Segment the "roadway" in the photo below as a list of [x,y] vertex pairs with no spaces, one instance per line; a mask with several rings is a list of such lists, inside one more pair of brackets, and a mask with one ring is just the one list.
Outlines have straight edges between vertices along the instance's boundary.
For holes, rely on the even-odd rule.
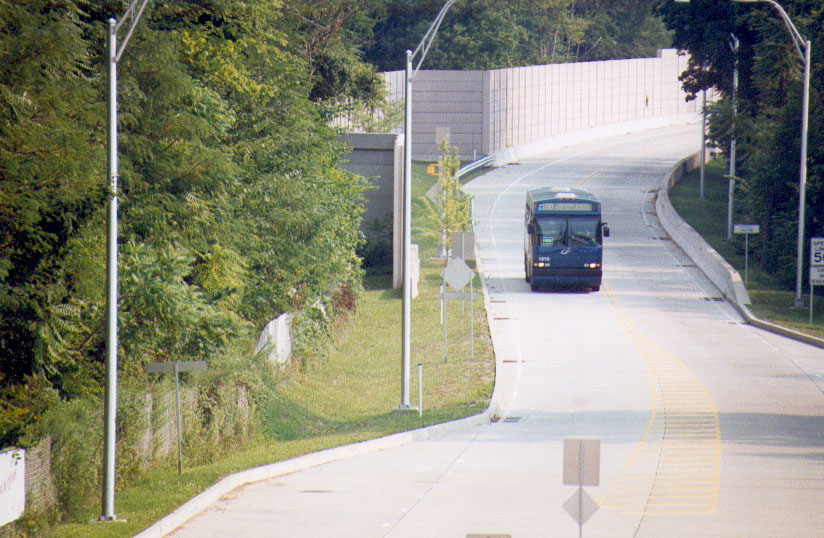
[[[663,231],[654,214],[654,194],[671,165],[697,148],[700,128],[692,125],[626,135],[564,149],[494,170],[474,180],[464,189],[473,194],[480,266],[486,278],[491,328],[496,347],[498,420],[397,447],[345,459],[238,488],[178,529],[172,536],[393,537],[463,537],[468,535],[577,536],[579,527],[561,506],[578,488],[562,485],[563,438],[584,437],[601,440],[600,485],[584,488],[600,507],[582,529],[586,537],[822,537],[824,516],[824,351],[749,327]],[[601,198],[612,236],[605,241],[605,281],[600,293],[573,291],[531,292],[523,277],[523,202],[526,189],[561,185],[588,188]]]

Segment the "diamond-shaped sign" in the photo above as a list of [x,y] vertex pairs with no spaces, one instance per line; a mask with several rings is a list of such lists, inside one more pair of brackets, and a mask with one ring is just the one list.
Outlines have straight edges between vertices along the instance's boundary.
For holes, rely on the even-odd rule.
[[593,500],[585,490],[581,489],[573,494],[564,504],[563,507],[572,518],[581,524],[584,523],[596,513],[599,507],[595,500]]
[[442,275],[448,285],[457,290],[462,288],[468,284],[474,273],[461,258],[450,258],[447,263],[446,267],[442,273]]

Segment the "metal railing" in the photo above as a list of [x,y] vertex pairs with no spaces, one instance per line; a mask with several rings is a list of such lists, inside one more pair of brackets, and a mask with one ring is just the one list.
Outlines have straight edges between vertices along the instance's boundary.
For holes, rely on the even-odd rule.
[[456,178],[459,178],[464,175],[474,171],[478,169],[483,168],[490,166],[493,162],[493,157],[490,155],[481,158],[460,168],[456,173]]

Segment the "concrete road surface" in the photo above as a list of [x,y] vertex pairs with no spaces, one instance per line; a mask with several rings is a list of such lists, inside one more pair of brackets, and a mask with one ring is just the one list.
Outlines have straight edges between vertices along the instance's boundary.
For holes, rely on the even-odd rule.
[[[582,528],[586,537],[824,537],[824,351],[749,327],[663,231],[654,214],[654,195],[668,169],[700,144],[699,126],[650,131],[577,146],[491,171],[466,186],[474,196],[480,263],[488,285],[490,316],[497,351],[500,417],[497,421],[394,448],[338,461],[243,487],[233,491],[171,534],[176,537],[238,536],[317,537],[461,537],[476,535],[578,537],[578,525],[562,506],[579,490],[562,484],[563,439],[584,437],[601,440],[599,485],[584,488],[599,508]],[[565,291],[531,292],[523,274],[523,211],[525,190],[541,186],[574,186],[589,189],[601,198],[612,236],[605,241],[604,284],[600,292]]]

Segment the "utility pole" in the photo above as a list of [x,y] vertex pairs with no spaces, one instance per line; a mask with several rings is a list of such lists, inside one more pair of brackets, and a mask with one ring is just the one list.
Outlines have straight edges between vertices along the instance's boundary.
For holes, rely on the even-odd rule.
[[[411,324],[411,269],[410,265],[411,237],[411,170],[412,132],[411,123],[412,101],[412,82],[424,59],[433,41],[447,11],[456,0],[450,0],[446,2],[414,51],[406,50],[405,87],[404,150],[403,226],[402,285],[403,292],[402,299],[402,354],[401,377],[401,402],[396,411],[407,411],[413,409],[410,404],[410,346]],[[421,54],[416,68],[412,71],[412,62],[419,53]]]
[[731,241],[733,233],[734,193],[735,187],[736,165],[736,125],[737,103],[738,73],[738,59],[739,39],[733,34],[731,34],[732,41],[731,46],[735,55],[735,64],[733,76],[732,108],[730,154],[729,158],[728,211],[727,241]]
[[[142,0],[138,9],[136,9],[139,0],[133,0],[118,24],[114,18],[108,20],[108,82],[108,151],[107,168],[110,197],[107,218],[107,282],[106,359],[104,419],[104,458],[102,512],[99,521],[117,521],[114,506],[115,480],[117,385],[118,321],[118,177],[117,134],[117,64],[149,0]],[[127,33],[119,47],[117,41],[117,32],[126,20],[131,20]]]

